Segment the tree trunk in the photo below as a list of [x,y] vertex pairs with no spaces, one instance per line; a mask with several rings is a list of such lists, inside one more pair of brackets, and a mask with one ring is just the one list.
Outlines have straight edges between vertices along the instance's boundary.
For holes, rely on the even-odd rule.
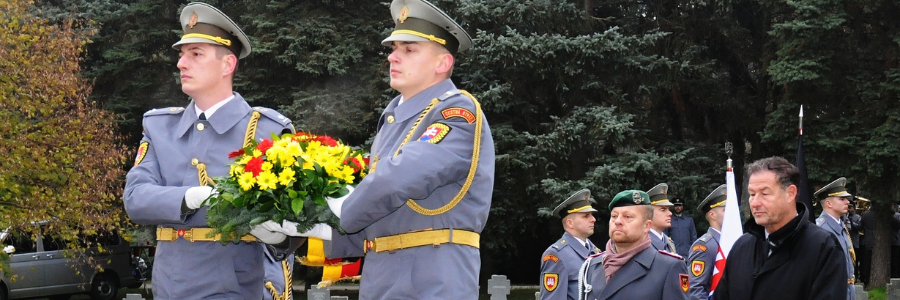
[[893,218],[889,203],[885,203],[886,201],[877,202],[873,201],[871,209],[874,209],[875,226],[874,235],[874,245],[872,252],[869,286],[865,287],[869,290],[873,288],[884,287],[889,281],[891,260],[890,253],[890,249],[892,241],[891,236],[893,233],[891,227],[891,218]]

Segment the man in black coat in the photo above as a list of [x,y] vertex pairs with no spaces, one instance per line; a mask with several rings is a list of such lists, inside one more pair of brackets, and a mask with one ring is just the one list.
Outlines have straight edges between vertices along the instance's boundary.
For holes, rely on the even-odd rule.
[[753,217],[744,224],[748,232],[740,237],[730,251],[724,272],[713,295],[713,299],[728,299],[732,300],[751,299],[846,299],[847,276],[844,255],[837,239],[831,233],[809,223],[809,211],[802,203],[796,202],[798,169],[782,157],[772,157],[759,160],[751,164],[748,169],[749,181],[748,188],[750,206]]

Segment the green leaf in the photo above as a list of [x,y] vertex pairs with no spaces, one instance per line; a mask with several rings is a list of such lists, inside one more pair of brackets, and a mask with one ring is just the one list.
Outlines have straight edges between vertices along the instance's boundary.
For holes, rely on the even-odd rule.
[[295,215],[299,215],[302,211],[304,204],[304,203],[303,199],[297,198],[292,200],[291,207],[292,211]]

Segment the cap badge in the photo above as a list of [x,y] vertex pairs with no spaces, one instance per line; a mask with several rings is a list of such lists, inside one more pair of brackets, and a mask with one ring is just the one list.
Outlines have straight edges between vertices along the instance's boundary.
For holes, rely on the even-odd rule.
[[589,201],[589,198],[590,196],[586,194],[584,198],[585,201]]
[[194,12],[190,18],[189,22],[188,23],[188,27],[191,29],[197,24],[198,20],[198,15]]
[[400,23],[404,23],[407,18],[408,18],[409,14],[409,9],[405,4],[400,11],[399,13],[398,20]]
[[639,192],[636,191],[632,193],[633,201],[636,204],[640,204],[642,201],[643,200]]

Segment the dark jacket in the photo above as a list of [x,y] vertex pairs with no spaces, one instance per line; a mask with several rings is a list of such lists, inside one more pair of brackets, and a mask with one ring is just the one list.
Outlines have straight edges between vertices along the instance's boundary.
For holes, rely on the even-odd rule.
[[[833,234],[809,222],[808,209],[801,203],[796,203],[798,215],[783,227],[770,235],[770,242],[767,243],[763,226],[756,224],[752,217],[744,224],[748,232],[737,240],[729,254],[723,276],[713,294],[713,299],[739,300],[744,299],[790,299],[794,300],[809,299],[846,299],[847,279],[844,255],[838,242]],[[771,247],[771,255],[767,256]]]

